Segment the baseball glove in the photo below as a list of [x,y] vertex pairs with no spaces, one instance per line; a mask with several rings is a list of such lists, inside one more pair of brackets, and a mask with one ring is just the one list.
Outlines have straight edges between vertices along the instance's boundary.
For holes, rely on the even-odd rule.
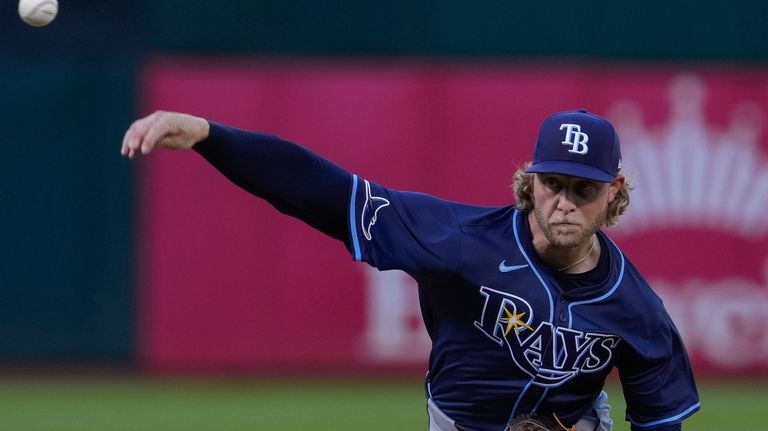
[[573,428],[565,428],[559,420],[556,422],[542,416],[525,414],[526,415],[521,415],[515,418],[506,426],[505,431],[572,431]]

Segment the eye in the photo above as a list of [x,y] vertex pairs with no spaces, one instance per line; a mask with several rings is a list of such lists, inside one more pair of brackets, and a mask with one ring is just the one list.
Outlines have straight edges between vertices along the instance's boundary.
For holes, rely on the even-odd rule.
[[548,188],[553,190],[556,191],[560,189],[561,185],[559,181],[553,177],[546,177],[542,179],[542,183]]
[[580,196],[584,198],[588,198],[593,196],[597,193],[598,189],[596,185],[592,183],[588,182],[582,182],[577,185],[576,189],[576,193]]

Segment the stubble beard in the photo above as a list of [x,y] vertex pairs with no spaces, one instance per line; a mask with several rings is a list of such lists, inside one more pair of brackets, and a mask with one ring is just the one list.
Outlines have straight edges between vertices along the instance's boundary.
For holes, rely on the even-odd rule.
[[595,218],[591,224],[579,231],[568,233],[555,232],[555,223],[566,221],[557,219],[553,216],[550,220],[546,220],[539,208],[533,207],[534,214],[540,229],[551,246],[555,247],[570,248],[574,248],[584,244],[584,242],[590,240],[596,231],[600,229],[604,224],[607,217],[607,207]]

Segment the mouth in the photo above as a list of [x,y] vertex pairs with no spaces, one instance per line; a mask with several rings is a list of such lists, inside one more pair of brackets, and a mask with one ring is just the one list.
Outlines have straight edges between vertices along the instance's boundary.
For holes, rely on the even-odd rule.
[[569,222],[563,222],[560,221],[556,222],[552,222],[551,225],[554,226],[578,226],[578,224]]
[[551,224],[551,228],[554,229],[569,231],[576,230],[580,228],[580,225],[574,223],[564,222],[556,222]]

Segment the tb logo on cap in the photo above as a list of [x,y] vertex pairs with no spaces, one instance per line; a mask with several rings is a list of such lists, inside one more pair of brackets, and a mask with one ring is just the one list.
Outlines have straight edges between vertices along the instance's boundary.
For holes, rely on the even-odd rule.
[[560,130],[566,129],[565,139],[562,142],[563,145],[570,145],[571,149],[567,152],[575,153],[583,155],[587,153],[589,149],[587,145],[589,138],[587,134],[581,131],[581,126],[577,124],[561,124],[559,131]]

